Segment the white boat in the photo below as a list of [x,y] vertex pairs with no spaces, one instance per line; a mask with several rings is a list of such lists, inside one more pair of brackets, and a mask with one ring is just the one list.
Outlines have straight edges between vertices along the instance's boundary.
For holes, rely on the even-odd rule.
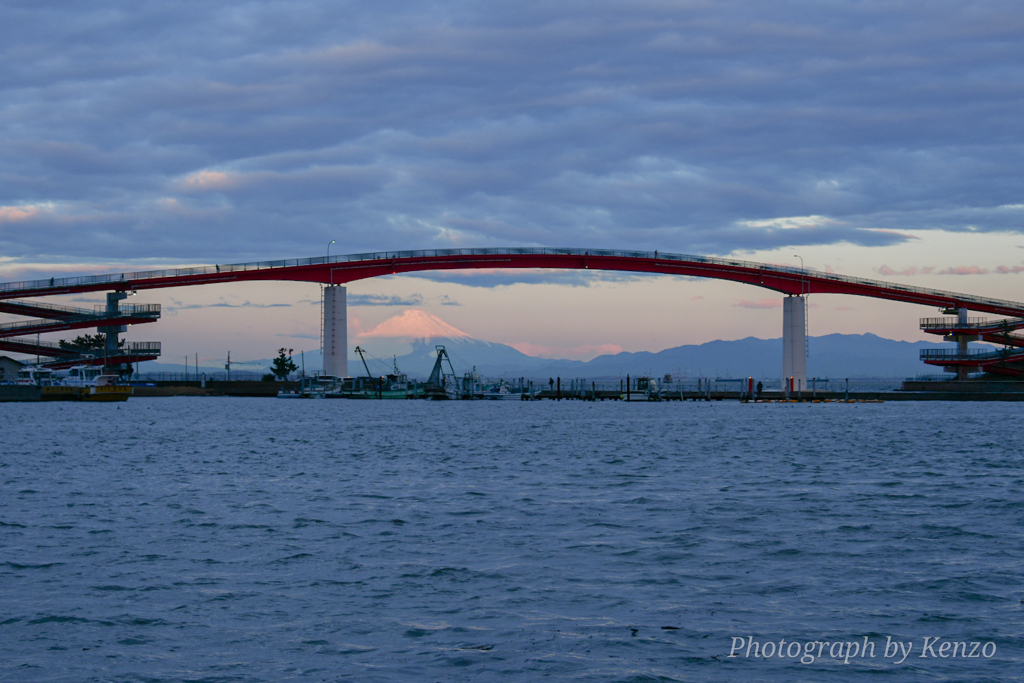
[[497,385],[492,386],[483,392],[482,398],[488,400],[523,400],[523,392],[519,391],[514,391],[506,384],[502,382]]
[[[78,365],[67,369],[62,370],[58,370],[53,373],[54,384],[62,386],[74,386],[79,387],[96,386],[99,378],[104,375],[103,368],[98,366]],[[104,379],[102,383],[106,384],[108,380]],[[116,376],[112,375],[116,380]]]
[[119,384],[117,375],[104,373],[103,368],[98,366],[78,365],[67,369],[55,371],[38,366],[29,366],[19,370],[17,383],[38,386],[42,389],[41,400],[125,401],[133,394],[133,387]]
[[53,370],[39,366],[25,366],[18,371],[15,383],[19,385],[24,385],[44,387],[48,387],[53,385]]
[[635,388],[629,389],[629,396],[625,392],[620,396],[620,400],[657,401],[662,401],[661,391],[655,378],[641,377],[635,378]]
[[301,379],[299,387],[293,390],[282,390],[278,392],[277,398],[291,398],[318,399],[325,398],[328,393],[335,391],[340,382],[339,378],[331,376],[322,375],[324,376],[305,377]]

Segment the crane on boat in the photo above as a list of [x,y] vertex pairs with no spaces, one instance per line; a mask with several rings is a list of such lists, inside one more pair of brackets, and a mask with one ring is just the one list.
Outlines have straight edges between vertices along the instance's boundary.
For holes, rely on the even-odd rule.
[[[449,394],[449,389],[458,391],[458,381],[448,353],[443,345],[437,345],[435,348],[437,355],[434,366],[425,386],[425,395],[429,398],[440,400],[451,398]],[[447,361],[449,372],[444,372],[443,361]]]

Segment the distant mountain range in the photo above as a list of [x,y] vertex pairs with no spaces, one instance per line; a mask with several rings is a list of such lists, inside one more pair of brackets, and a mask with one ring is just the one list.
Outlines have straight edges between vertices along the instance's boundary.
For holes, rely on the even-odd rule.
[[[430,314],[420,311],[407,311],[384,322],[372,331],[352,338],[351,345],[365,348],[370,372],[376,376],[390,371],[394,364],[412,377],[424,378],[429,375],[436,356],[435,347],[443,344],[450,355],[456,372],[461,373],[474,367],[486,378],[605,378],[632,375],[691,377],[748,377],[777,379],[781,374],[783,340],[751,338],[729,341],[718,340],[698,345],[686,345],[655,352],[625,352],[597,357],[589,361],[557,360],[531,357],[507,345],[474,339]],[[926,348],[951,347],[943,343],[894,341],[871,334],[852,335],[833,334],[809,339],[808,376],[822,378],[908,377],[942,372],[919,361],[919,350]],[[322,353],[316,349],[293,359],[310,374],[322,370]],[[141,364],[141,372],[184,372],[184,365],[150,362]],[[353,353],[349,359],[349,375],[362,375],[366,373],[361,360]],[[269,368],[270,359],[264,359],[237,369]],[[222,371],[222,367],[201,368],[203,372]]]
[[[462,337],[454,339],[439,338],[412,342],[411,351],[394,359],[400,369],[412,375],[427,376],[434,363],[436,345],[444,345],[459,372],[472,366],[481,374],[489,378],[537,377],[590,378],[672,374],[677,377],[739,377],[776,378],[781,375],[782,357],[782,339],[749,338],[731,341],[718,340],[698,345],[687,345],[656,352],[625,352],[597,357],[589,361],[555,360],[530,357],[509,346]],[[872,334],[852,335],[833,334],[809,339],[808,376],[823,378],[870,377],[911,377],[921,374],[942,372],[919,361],[919,350],[947,345],[924,342],[905,342],[886,339]],[[361,361],[350,361],[349,374],[365,374]],[[371,372],[378,373],[390,365],[390,360],[369,364]]]

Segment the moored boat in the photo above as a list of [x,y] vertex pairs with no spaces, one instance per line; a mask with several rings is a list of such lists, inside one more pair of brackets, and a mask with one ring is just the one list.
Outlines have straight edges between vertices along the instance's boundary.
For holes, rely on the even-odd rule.
[[64,370],[56,371],[40,366],[27,366],[18,371],[17,384],[39,386],[41,401],[73,400],[82,401],[125,401],[133,394],[132,386],[120,384],[118,375],[104,373],[103,368],[96,366],[80,365]]
[[102,402],[125,401],[132,395],[134,390],[131,386],[120,384],[116,375],[108,375],[104,374],[96,377],[93,383],[78,387],[80,393],[77,400]]
[[516,390],[512,387],[503,381],[499,381],[498,385],[492,385],[482,394],[482,398],[488,400],[523,400],[524,394],[523,389]]
[[636,377],[634,388],[627,388],[628,396],[626,392],[620,396],[620,400],[658,401],[662,401],[661,391],[656,379],[645,377]]
[[337,386],[326,394],[326,398],[367,399],[407,399],[420,397],[415,382],[409,381],[407,375],[399,370],[397,362],[393,360],[393,372],[379,377],[372,376],[365,358],[363,349],[357,346],[355,350],[362,360],[367,374],[362,377],[347,377],[340,381]]
[[312,377],[303,377],[300,381],[299,386],[291,390],[282,390],[278,392],[277,398],[293,398],[316,399],[325,398],[328,393],[336,390],[341,381],[339,378],[325,375],[319,375]]

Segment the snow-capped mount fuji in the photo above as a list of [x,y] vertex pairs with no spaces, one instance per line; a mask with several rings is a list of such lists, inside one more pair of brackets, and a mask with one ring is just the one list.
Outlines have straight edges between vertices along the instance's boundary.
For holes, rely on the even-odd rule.
[[362,362],[354,351],[356,345],[364,349],[371,373],[377,374],[390,371],[395,362],[402,371],[414,376],[428,376],[436,359],[436,346],[444,345],[457,372],[467,371],[474,366],[489,375],[500,376],[521,375],[525,371],[549,364],[550,360],[530,357],[507,345],[478,340],[433,314],[417,309],[409,309],[384,321],[368,332],[362,333],[351,339],[353,349],[349,357],[349,374],[366,374]]
[[469,338],[468,334],[449,324],[437,316],[422,310],[409,309],[398,315],[387,319],[368,332],[357,335],[356,339],[388,338],[393,339],[422,339],[445,338],[450,339]]

